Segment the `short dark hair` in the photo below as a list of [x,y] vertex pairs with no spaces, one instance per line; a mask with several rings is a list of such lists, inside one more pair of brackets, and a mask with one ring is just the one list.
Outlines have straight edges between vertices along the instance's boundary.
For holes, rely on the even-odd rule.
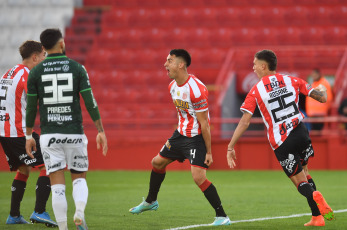
[[27,40],[19,47],[19,51],[22,58],[22,60],[26,59],[30,57],[35,53],[41,53],[43,50],[42,44],[39,42],[31,40]]
[[319,68],[315,68],[311,71],[318,73],[316,74],[321,75],[321,72]]
[[269,50],[260,50],[262,51],[258,51],[255,55],[255,58],[259,59],[257,60],[262,60],[266,62],[268,65],[270,71],[275,71],[277,68],[277,59],[276,55],[273,51]]
[[169,54],[172,55],[176,55],[174,56],[183,58],[186,63],[186,66],[189,67],[191,63],[191,57],[187,50],[181,49],[172,49]]
[[63,38],[62,34],[60,30],[60,29],[53,28],[51,29],[47,29],[42,32],[40,36],[40,40],[44,48],[48,50],[53,48],[60,39]]

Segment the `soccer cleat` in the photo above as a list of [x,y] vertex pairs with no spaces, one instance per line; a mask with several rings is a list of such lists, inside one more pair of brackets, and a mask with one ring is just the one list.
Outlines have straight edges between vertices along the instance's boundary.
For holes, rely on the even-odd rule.
[[22,215],[21,215],[17,217],[13,217],[10,215],[9,215],[6,221],[6,224],[30,224],[30,222],[26,221],[23,217]]
[[44,224],[48,227],[58,227],[57,223],[52,220],[47,212],[44,212],[40,214],[39,213],[34,211],[30,217],[30,221],[33,223],[40,223]]
[[313,194],[313,199],[316,203],[321,214],[324,218],[328,220],[332,220],[335,219],[333,211],[330,207],[326,202],[322,194],[318,191],[314,191]]
[[218,226],[227,225],[231,225],[231,221],[230,221],[229,217],[215,217],[215,218],[214,222],[209,225],[214,226]]
[[88,230],[88,227],[87,227],[85,219],[77,214],[75,214],[74,218],[74,222],[76,226],[76,229],[79,230]]
[[303,225],[305,226],[325,226],[325,224],[324,217],[321,215],[317,216],[312,216],[312,219],[307,223]]
[[154,211],[152,210],[156,211],[157,210],[159,206],[158,201],[155,201],[150,204],[146,202],[144,198],[143,197],[143,202],[137,206],[130,209],[129,212],[133,214],[139,214],[145,211]]

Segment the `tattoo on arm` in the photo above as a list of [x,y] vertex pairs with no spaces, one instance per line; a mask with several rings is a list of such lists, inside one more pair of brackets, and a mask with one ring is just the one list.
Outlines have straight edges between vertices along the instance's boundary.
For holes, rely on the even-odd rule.
[[322,103],[326,102],[326,92],[322,92],[317,90],[313,90],[310,95],[310,97]]
[[97,120],[94,122],[96,127],[99,133],[100,132],[104,132],[103,126],[100,118],[99,120]]

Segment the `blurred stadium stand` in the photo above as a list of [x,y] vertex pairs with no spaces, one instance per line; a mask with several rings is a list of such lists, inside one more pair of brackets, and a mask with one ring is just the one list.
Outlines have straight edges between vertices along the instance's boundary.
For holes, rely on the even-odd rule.
[[[7,0],[1,2],[0,25],[2,29],[0,36],[0,48],[3,54],[0,60],[0,68],[3,72],[19,61],[17,53],[18,46],[24,39],[37,38],[44,27],[57,27],[64,29],[67,55],[85,65],[97,100],[112,149],[124,153],[116,160],[102,165],[98,156],[91,155],[90,159],[98,162],[94,168],[107,168],[142,169],[148,166],[139,165],[151,157],[144,153],[156,154],[164,142],[169,137],[177,122],[176,113],[167,88],[169,81],[163,65],[171,48],[185,48],[192,54],[192,64],[188,71],[198,77],[208,86],[210,94],[209,100],[214,144],[214,149],[223,153],[215,157],[216,168],[225,168],[224,151],[226,147],[226,137],[230,137],[234,128],[240,117],[239,107],[249,89],[256,81],[252,68],[253,56],[256,51],[266,48],[274,50],[279,58],[278,72],[291,74],[306,79],[312,68],[320,68],[323,74],[331,77],[335,83],[334,87],[335,101],[329,118],[324,120],[327,124],[324,130],[312,138],[323,155],[322,161],[316,163],[315,168],[346,168],[347,156],[343,155],[340,162],[336,160],[327,160],[329,152],[347,153],[345,130],[337,128],[344,120],[337,116],[336,109],[343,98],[347,96],[347,1],[343,0],[241,0],[177,0],[173,1],[153,0],[84,0],[82,6],[74,8],[73,1],[67,0]],[[238,148],[243,151],[243,159],[258,157],[259,164],[256,168],[246,165],[240,169],[258,169],[279,168],[267,141],[261,118],[254,118],[254,129],[245,134],[251,137],[242,140]],[[94,125],[84,111],[86,133],[94,134]],[[126,157],[136,151],[138,164],[134,166]],[[29,9],[31,15],[23,15]],[[318,120],[306,119],[311,123]],[[90,140],[93,147],[96,141]]]

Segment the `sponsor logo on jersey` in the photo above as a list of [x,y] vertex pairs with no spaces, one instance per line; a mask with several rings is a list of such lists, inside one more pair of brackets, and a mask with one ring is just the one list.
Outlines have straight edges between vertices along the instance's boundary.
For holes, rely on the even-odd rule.
[[69,60],[65,60],[61,61],[51,61],[43,63],[43,66],[47,66],[58,65],[58,64],[63,65],[69,64]]
[[312,85],[308,84],[306,84],[306,87],[309,91],[312,87]]
[[185,110],[185,109],[189,109],[189,103],[181,100],[179,99],[175,99],[174,102],[175,106],[180,109]]
[[177,91],[177,96],[180,96],[180,91]]
[[76,168],[88,168],[88,164],[87,163],[83,163],[73,162],[73,165],[72,166]]
[[75,158],[73,159],[81,159],[88,160],[88,156],[77,155],[73,157]]
[[19,160],[23,160],[22,159],[27,157],[29,155],[25,154],[21,154],[19,157]]
[[51,165],[48,166],[48,170],[60,167],[61,166],[61,162]]
[[38,160],[35,158],[33,159],[25,159],[24,162],[26,165],[29,165],[36,162]]
[[44,70],[44,72],[61,71],[63,69],[60,67],[45,67]]
[[69,70],[69,65],[63,65],[62,69],[64,72],[68,72]]
[[289,173],[293,173],[293,168],[296,163],[296,159],[295,161],[294,156],[293,154],[288,154],[288,159],[284,160],[285,161],[280,161],[281,166],[286,168]]
[[314,152],[311,143],[308,148],[304,150],[305,154],[304,162],[305,161],[307,161],[308,160],[310,156],[312,156]]
[[288,92],[287,88],[284,88],[277,90],[269,93],[269,97],[272,98],[277,97],[286,93],[288,93]]
[[204,99],[198,102],[194,103],[193,104],[193,108],[195,109],[199,109],[207,106],[207,101],[208,100]]
[[72,139],[65,137],[67,138],[61,139],[57,138],[53,137],[49,140],[48,147],[51,147],[49,146],[55,143],[58,144],[60,143],[65,144],[63,143],[73,144],[82,143],[82,138],[76,138]]
[[48,122],[59,122],[68,121],[72,121],[72,115],[66,115],[66,116],[58,114],[48,114],[47,118]]
[[271,91],[276,89],[281,88],[286,86],[284,82],[282,81],[273,80],[271,83],[263,85],[266,87],[267,91]]
[[[10,119],[10,118],[9,114],[4,114],[6,115],[0,115],[0,121],[9,121]],[[5,107],[1,107],[0,105],[0,110],[3,108]]]
[[12,79],[1,79],[0,82],[1,85],[12,85],[13,81]]
[[70,113],[71,111],[71,106],[62,106],[58,107],[47,107],[47,113]]
[[299,120],[300,119],[296,118],[294,120],[288,123],[284,122],[285,123],[280,124],[280,133],[281,135],[285,135],[286,134],[288,129],[293,128],[294,128],[299,124]]
[[187,93],[184,92],[182,96],[182,99],[187,99]]
[[166,141],[165,145],[169,150],[171,149],[171,145],[168,139],[167,142]]

